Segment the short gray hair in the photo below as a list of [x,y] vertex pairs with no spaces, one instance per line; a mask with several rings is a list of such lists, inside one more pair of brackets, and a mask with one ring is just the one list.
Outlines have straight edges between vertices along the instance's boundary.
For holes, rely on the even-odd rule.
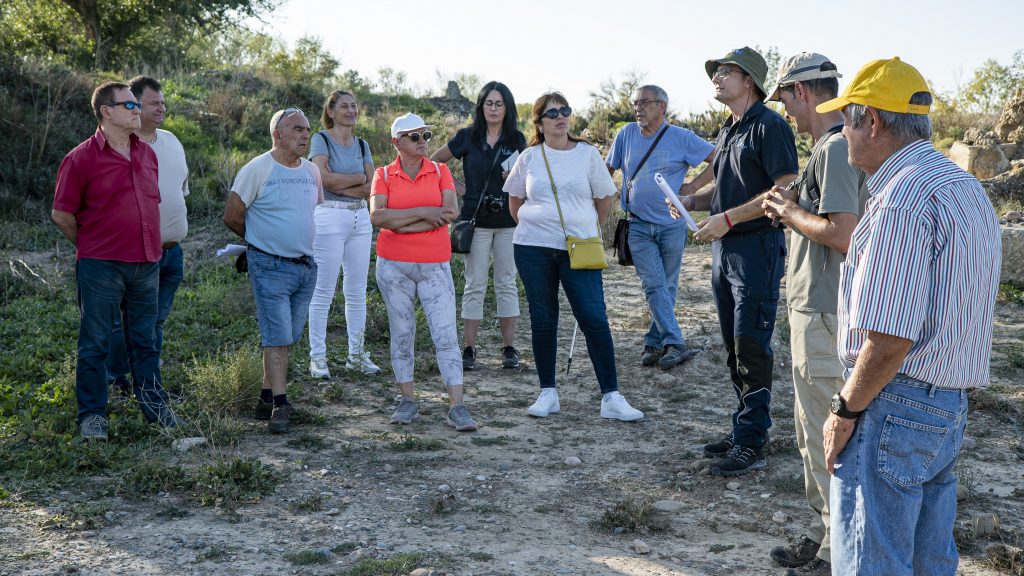
[[[899,113],[876,109],[884,126],[896,139],[908,141],[920,139],[930,141],[932,129],[930,116],[926,114]],[[859,128],[863,122],[865,115],[865,106],[858,104],[849,104],[844,108],[843,112],[849,124],[854,128]],[[933,99],[931,93],[922,91],[914,94],[910,100],[909,104],[931,106]]]
[[644,85],[637,88],[635,92],[639,94],[643,92],[650,92],[656,99],[665,103],[667,108],[669,102],[669,98],[665,90],[656,85]]

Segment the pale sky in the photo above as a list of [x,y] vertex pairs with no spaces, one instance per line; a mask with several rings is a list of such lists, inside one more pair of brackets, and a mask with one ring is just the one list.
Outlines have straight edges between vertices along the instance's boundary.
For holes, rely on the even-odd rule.
[[409,84],[439,93],[437,72],[478,74],[484,82],[497,79],[508,85],[518,103],[530,102],[550,88],[563,92],[575,108],[585,108],[590,104],[589,92],[596,91],[604,80],[620,79],[630,69],[645,73],[647,82],[662,86],[669,94],[672,109],[683,116],[708,109],[713,102],[713,88],[703,69],[704,62],[743,45],[778,48],[783,58],[804,51],[820,52],[835,62],[843,76],[840,91],[862,65],[873,59],[897,56],[918,68],[936,91],[943,93],[969,81],[975,69],[990,57],[1008,65],[1014,52],[1024,48],[1024,0],[887,0],[836,1],[670,0],[518,0],[499,2],[452,0],[365,0],[358,2],[315,0],[286,0],[284,5],[266,18],[266,31],[293,45],[300,36],[316,36],[345,69],[355,69],[372,81],[382,66],[406,72]]

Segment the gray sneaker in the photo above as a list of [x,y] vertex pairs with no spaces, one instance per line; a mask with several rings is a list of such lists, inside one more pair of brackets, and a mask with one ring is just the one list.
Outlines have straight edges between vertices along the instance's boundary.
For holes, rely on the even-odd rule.
[[390,419],[390,424],[395,424],[408,425],[417,417],[417,403],[412,399],[403,397]]
[[80,425],[80,433],[84,440],[101,440],[106,441],[108,438],[107,428],[108,430],[108,422],[106,417],[96,414],[86,416]]
[[186,422],[180,417],[165,403],[164,403],[157,407],[156,412],[157,418],[156,422],[161,426],[165,428],[176,428],[185,426]]
[[447,425],[454,427],[458,431],[473,431],[477,430],[477,425],[470,415],[468,410],[463,403],[449,409],[446,420]]

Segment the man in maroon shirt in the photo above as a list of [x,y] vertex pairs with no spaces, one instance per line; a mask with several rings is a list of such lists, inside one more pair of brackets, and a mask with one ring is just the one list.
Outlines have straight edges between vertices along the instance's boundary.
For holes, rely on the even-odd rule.
[[51,219],[77,249],[76,278],[80,317],[76,385],[80,431],[85,439],[107,440],[107,383],[105,363],[114,316],[119,313],[131,346],[134,393],[146,418],[169,428],[184,424],[168,405],[161,381],[155,331],[159,275],[158,262],[162,254],[159,207],[158,168],[155,152],[132,132],[140,127],[140,108],[128,85],[109,81],[95,89],[91,103],[99,124],[97,132],[66,155],[59,169]]

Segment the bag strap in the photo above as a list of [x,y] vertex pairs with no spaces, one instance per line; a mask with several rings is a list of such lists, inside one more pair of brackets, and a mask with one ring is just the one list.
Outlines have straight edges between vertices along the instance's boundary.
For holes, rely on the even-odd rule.
[[656,138],[647,151],[637,166],[632,177],[627,181],[626,192],[627,197],[625,198],[626,212],[629,213],[629,196],[632,190],[632,184],[638,174],[670,126],[666,121],[666,124],[658,134]]
[[496,165],[497,165],[500,154],[500,148],[495,148],[494,157],[490,169],[484,179],[483,186],[480,186],[480,197],[477,206],[472,214],[472,217],[469,221],[474,224],[483,201],[486,195],[486,187]]
[[817,180],[816,173],[817,167],[820,161],[820,156],[819,152],[826,142],[834,135],[841,132],[843,125],[839,123],[828,130],[825,135],[816,142],[812,150],[809,162],[805,169],[804,176],[804,181],[807,186],[807,191],[812,201],[816,214],[820,201],[820,191]]
[[[564,220],[557,194],[557,188],[551,172],[550,167],[545,150],[545,145],[542,141],[540,145],[546,169],[548,174],[559,215],[561,226],[563,230],[563,234],[568,239],[568,235],[564,227]],[[603,239],[599,218],[598,217],[597,224],[598,236]]]
[[327,135],[325,131],[320,131],[319,134],[324,141],[327,150],[328,160],[328,167],[331,162],[331,144]]

